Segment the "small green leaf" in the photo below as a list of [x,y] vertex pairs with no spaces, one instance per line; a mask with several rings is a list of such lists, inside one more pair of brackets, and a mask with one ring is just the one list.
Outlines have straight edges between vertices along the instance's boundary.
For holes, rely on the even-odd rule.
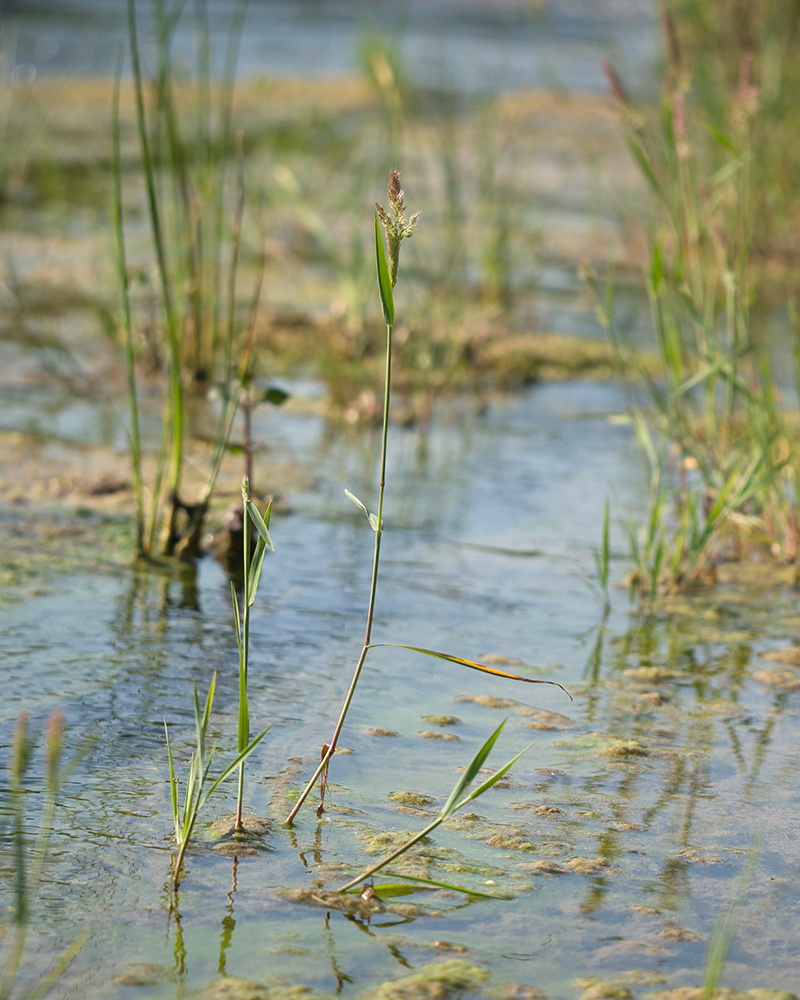
[[268,527],[271,510],[272,502],[271,500],[263,516],[263,519],[256,506],[251,500],[247,499],[245,504],[249,517],[256,528],[260,537],[262,538],[270,550],[274,552],[274,547],[269,534]]
[[254,603],[260,577],[262,572],[265,555],[267,547],[263,537],[259,535],[248,572],[248,606],[252,607]]
[[708,130],[721,146],[727,149],[737,157],[742,159],[742,150],[736,145],[720,130],[710,122],[705,122],[706,126]]
[[467,767],[454,787],[440,814],[441,819],[449,817],[461,805],[461,797],[479,772],[482,765],[502,731],[507,720],[503,720],[483,745]]
[[244,762],[262,741],[271,727],[267,727],[247,745],[247,747],[241,752],[228,764],[220,775],[215,780],[209,789],[205,793],[198,806],[198,810],[203,806],[214,792],[240,764]]
[[463,800],[458,803],[452,811],[454,812],[470,801],[478,797],[494,785],[498,780],[504,776],[507,772],[533,745],[532,743],[527,746],[514,757],[467,795]]
[[349,490],[345,489],[346,496],[360,509],[364,512],[373,530],[377,532],[379,524],[378,516],[368,510],[366,506],[353,494]]
[[394,326],[394,313],[393,292],[388,263],[378,216],[376,212],[375,217],[375,233],[378,283],[384,319],[388,327]]
[[275,406],[280,406],[291,397],[289,393],[276,386],[270,386],[265,392],[263,396],[263,401],[271,404]]

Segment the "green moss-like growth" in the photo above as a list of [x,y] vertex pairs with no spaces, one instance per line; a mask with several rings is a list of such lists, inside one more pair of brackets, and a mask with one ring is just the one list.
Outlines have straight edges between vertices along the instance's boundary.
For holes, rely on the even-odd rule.
[[415,974],[382,983],[366,995],[364,1000],[445,1000],[460,991],[480,988],[488,978],[488,973],[485,969],[460,959],[451,959],[443,962],[431,963],[420,967]]
[[397,791],[389,793],[388,797],[391,801],[405,805],[417,806],[421,808],[433,805],[436,800],[432,797],[427,795],[406,791]]

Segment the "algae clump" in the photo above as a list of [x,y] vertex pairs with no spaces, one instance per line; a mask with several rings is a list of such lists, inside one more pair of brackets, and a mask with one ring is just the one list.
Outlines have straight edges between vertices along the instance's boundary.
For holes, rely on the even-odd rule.
[[422,965],[414,974],[382,983],[373,990],[366,994],[364,1000],[445,1000],[453,994],[459,991],[479,988],[488,978],[488,972],[479,966],[459,959],[451,959],[446,961]]

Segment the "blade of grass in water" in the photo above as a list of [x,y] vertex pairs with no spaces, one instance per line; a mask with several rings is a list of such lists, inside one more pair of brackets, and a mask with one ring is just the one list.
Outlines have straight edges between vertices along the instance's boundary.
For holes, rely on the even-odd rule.
[[502,721],[480,749],[459,779],[437,818],[403,845],[344,885],[338,891],[344,893],[389,864],[407,851],[469,802],[479,797],[496,783],[533,744],[530,744],[468,794],[463,794],[479,772],[482,765],[505,726],[506,720]]
[[[490,893],[451,883],[417,877],[391,871],[385,871],[386,875],[405,880],[404,883],[376,883],[372,887],[378,896],[382,898],[390,896],[407,895],[419,890],[432,889],[441,889],[460,892],[467,895],[483,898],[509,900],[515,898],[509,895],[497,893]],[[357,887],[347,891],[358,892]],[[407,885],[408,881],[414,885]]]
[[535,684],[543,684],[555,686],[563,691],[573,700],[568,691],[558,682],[525,677],[491,667],[476,661],[470,660],[447,653],[406,644],[392,643],[374,643],[369,648],[388,647],[405,649],[450,662],[489,674],[512,680]]

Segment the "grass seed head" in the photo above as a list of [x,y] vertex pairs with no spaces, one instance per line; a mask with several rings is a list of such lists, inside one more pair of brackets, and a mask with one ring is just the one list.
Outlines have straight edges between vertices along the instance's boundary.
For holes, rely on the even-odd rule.
[[406,220],[405,215],[404,192],[400,186],[399,174],[397,170],[391,170],[388,194],[390,209],[388,213],[377,202],[375,207],[385,231],[388,245],[390,272],[392,287],[396,286],[399,262],[399,250],[403,239],[411,237],[420,213],[416,213]]

